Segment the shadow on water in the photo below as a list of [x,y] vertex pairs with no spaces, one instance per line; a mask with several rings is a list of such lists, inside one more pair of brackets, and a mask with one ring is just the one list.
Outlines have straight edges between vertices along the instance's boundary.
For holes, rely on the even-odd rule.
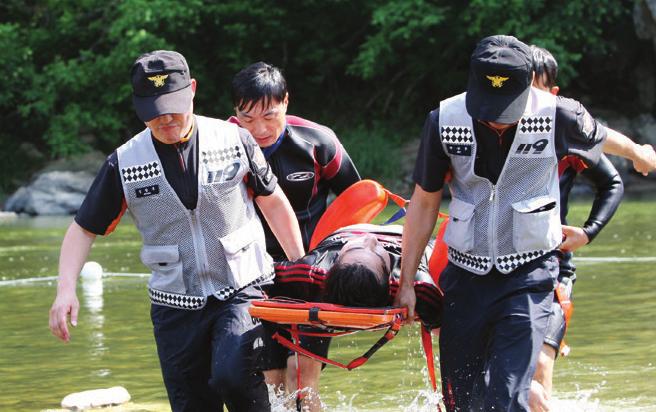
[[[62,398],[71,392],[122,385],[133,395],[130,404],[104,411],[169,411],[160,373],[150,320],[145,277],[109,276],[91,283],[81,281],[78,290],[81,307],[79,326],[73,329],[71,342],[63,345],[50,335],[47,325],[48,311],[54,297],[56,270],[60,241],[71,218],[38,218],[0,222],[0,380],[0,410],[15,411],[56,410]],[[617,216],[595,242],[577,254],[578,276],[574,297],[576,309],[567,337],[572,354],[556,361],[555,380],[556,411],[656,411],[656,271],[653,264],[656,259],[656,225],[653,221],[655,201],[631,201],[623,204]],[[321,383],[322,399],[328,411],[435,411],[434,398],[430,391],[418,328],[403,328],[397,338],[387,345],[365,366],[350,372],[329,367],[323,372]],[[106,271],[124,273],[145,272],[139,260],[140,237],[131,224],[122,223],[113,235],[97,240],[89,259],[102,263]],[[363,353],[379,335],[361,334],[337,339],[331,349],[331,357],[347,361]],[[573,207],[574,219],[584,220],[588,209],[578,204]],[[275,397],[273,401],[276,412],[288,411],[284,397]]]

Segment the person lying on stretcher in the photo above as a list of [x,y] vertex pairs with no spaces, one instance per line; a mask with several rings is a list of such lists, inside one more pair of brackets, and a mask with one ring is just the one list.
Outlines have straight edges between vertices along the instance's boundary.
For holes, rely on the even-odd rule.
[[[287,297],[306,301],[332,303],[354,307],[376,307],[391,306],[398,287],[401,251],[402,226],[394,225],[385,226],[369,224],[357,224],[338,229],[322,241],[305,256],[296,261],[275,264],[276,278],[269,293],[270,297]],[[429,242],[420,263],[415,282],[415,290],[418,297],[416,311],[423,325],[430,330],[440,326],[441,294],[428,270],[434,242]],[[296,360],[293,353],[270,338],[279,329],[275,324],[265,323],[266,336],[262,364],[269,383],[284,384],[291,389],[296,389]],[[311,411],[320,410],[320,402],[317,394],[322,362],[303,356],[298,356],[298,363],[302,377],[302,386],[311,388],[312,395],[304,398],[304,406]],[[330,338],[305,336],[301,335],[300,342],[301,347],[322,357],[327,357]]]

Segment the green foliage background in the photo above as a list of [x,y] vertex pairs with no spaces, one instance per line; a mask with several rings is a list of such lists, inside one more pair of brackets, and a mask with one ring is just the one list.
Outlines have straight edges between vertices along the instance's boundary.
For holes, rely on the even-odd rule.
[[[107,153],[142,128],[132,111],[128,70],[138,54],[160,48],[176,49],[185,55],[200,86],[195,102],[197,112],[226,119],[231,112],[229,83],[234,73],[247,64],[262,59],[283,68],[291,88],[291,112],[334,127],[365,176],[392,180],[398,174],[400,158],[392,154],[403,142],[417,138],[424,115],[442,99],[465,88],[469,54],[478,40],[487,35],[503,33],[549,48],[562,65],[560,83],[611,105],[620,104],[627,110],[641,110],[630,99],[639,79],[626,79],[628,69],[650,45],[635,39],[631,15],[633,2],[613,0],[471,0],[303,0],[225,0],[220,2],[203,0],[4,0],[0,6],[0,57],[3,79],[0,96],[0,192],[7,192],[48,159],[68,156],[94,148]],[[590,62],[613,62],[597,66]],[[603,77],[603,88],[596,87]]]

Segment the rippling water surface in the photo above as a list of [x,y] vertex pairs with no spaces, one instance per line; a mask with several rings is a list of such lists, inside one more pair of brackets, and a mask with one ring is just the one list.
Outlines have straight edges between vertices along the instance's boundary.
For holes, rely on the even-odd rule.
[[[122,385],[131,393],[132,403],[113,410],[130,411],[169,411],[159,368],[149,316],[145,277],[121,275],[146,272],[138,259],[140,237],[129,222],[122,223],[114,234],[96,241],[89,260],[98,261],[107,272],[116,273],[97,282],[81,282],[78,291],[82,310],[70,344],[62,344],[50,335],[47,324],[48,311],[55,293],[54,283],[60,242],[70,218],[19,218],[0,221],[0,411],[33,411],[58,409],[62,398],[71,392]],[[626,201],[616,217],[595,242],[577,254],[578,278],[575,288],[575,311],[567,338],[572,350],[570,356],[557,360],[555,375],[556,411],[656,411],[656,201]],[[323,373],[321,382],[322,398],[328,411],[435,411],[434,397],[429,388],[418,328],[404,328],[396,339],[384,347],[365,366],[350,372],[328,367]],[[331,357],[349,361],[367,349],[379,335],[362,333],[355,336],[339,338],[331,348]],[[577,203],[572,212],[575,222],[584,220],[588,206]],[[274,410],[285,411],[284,399],[274,398]]]

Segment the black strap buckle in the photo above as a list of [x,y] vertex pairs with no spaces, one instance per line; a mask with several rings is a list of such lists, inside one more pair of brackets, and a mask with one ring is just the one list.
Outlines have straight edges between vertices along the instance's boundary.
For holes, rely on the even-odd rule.
[[311,307],[309,311],[309,321],[315,323],[320,323],[320,321],[318,316],[320,309],[319,307]]

